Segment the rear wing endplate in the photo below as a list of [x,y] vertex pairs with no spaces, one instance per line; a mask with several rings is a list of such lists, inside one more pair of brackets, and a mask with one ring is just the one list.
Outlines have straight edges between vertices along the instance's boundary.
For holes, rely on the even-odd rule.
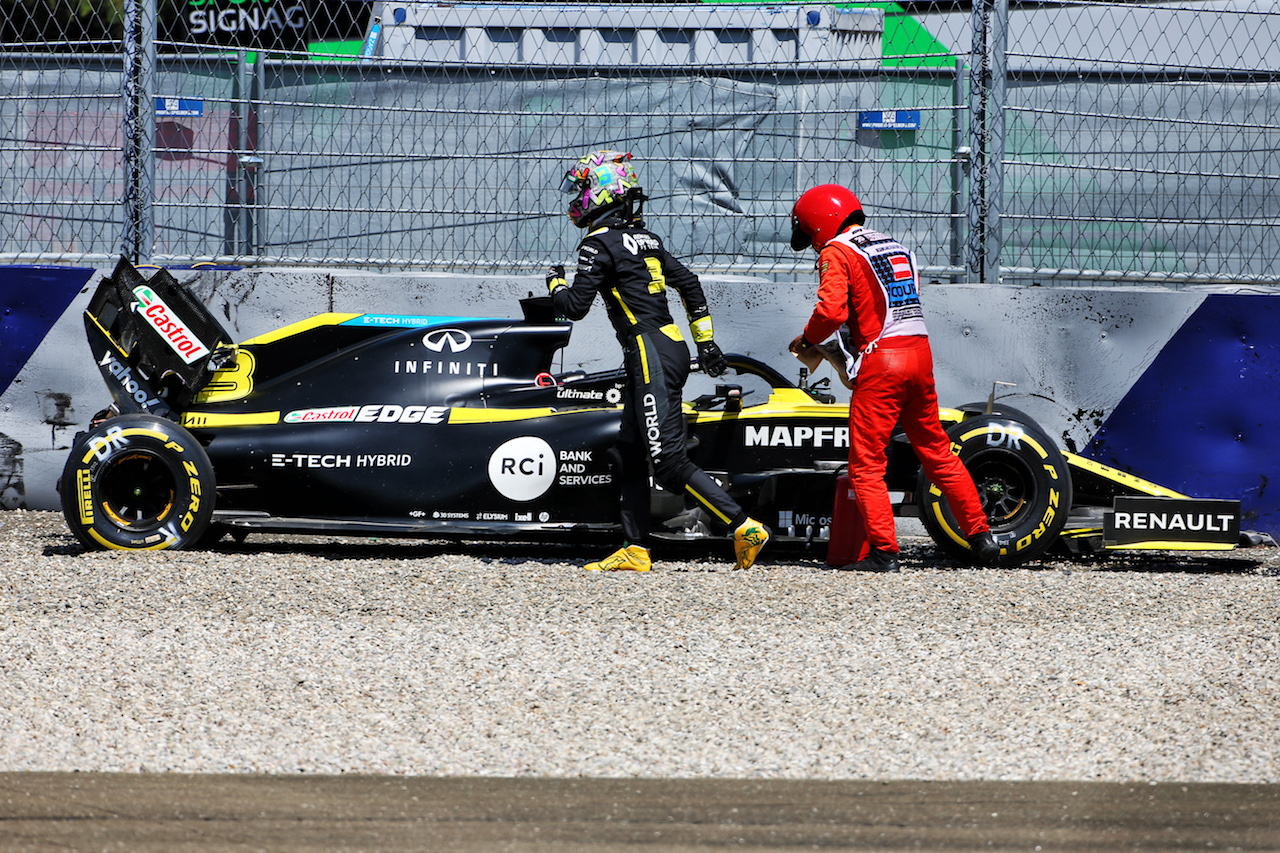
[[96,362],[121,412],[148,412],[162,415],[185,408],[214,372],[235,357],[231,337],[188,287],[177,281],[167,270],[160,269],[147,279],[123,256],[111,276],[99,284],[84,315],[87,337]]

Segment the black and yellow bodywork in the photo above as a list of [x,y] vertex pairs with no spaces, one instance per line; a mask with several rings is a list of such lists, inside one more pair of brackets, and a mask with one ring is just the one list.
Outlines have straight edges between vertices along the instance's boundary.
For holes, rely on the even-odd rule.
[[[238,535],[265,530],[440,537],[569,538],[618,534],[618,489],[614,455],[625,377],[621,369],[596,373],[554,370],[554,357],[568,342],[572,325],[551,317],[536,299],[526,305],[523,319],[325,313],[236,344],[191,293],[164,270],[146,279],[125,261],[99,286],[84,317],[90,347],[115,402],[74,445],[60,484],[67,523],[88,548],[192,548],[228,531]],[[1008,564],[1025,562],[1058,545],[1083,553],[1118,547],[1233,548],[1239,536],[1239,503],[1195,500],[1060,450],[1033,421],[1015,410],[966,406],[941,411],[957,452],[973,474]],[[776,543],[821,547],[829,536],[836,482],[848,452],[848,406],[753,359],[730,355],[737,378],[686,404],[690,455],[758,519],[771,527]],[[900,515],[918,515],[943,552],[964,561],[969,551],[940,495],[923,477],[909,443],[900,434],[890,443],[887,481]],[[660,535],[684,539],[712,537],[712,526],[679,497],[654,490],[652,506]],[[743,396],[742,376],[768,388],[758,399]]]

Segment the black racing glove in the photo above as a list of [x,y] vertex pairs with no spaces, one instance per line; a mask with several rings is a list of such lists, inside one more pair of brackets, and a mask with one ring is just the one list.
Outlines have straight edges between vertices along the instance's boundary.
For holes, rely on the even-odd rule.
[[696,343],[699,364],[703,372],[712,377],[719,377],[727,371],[729,366],[728,362],[718,345],[712,340]]
[[552,293],[561,288],[567,286],[565,267],[562,265],[552,265],[547,272],[546,281],[549,292]]

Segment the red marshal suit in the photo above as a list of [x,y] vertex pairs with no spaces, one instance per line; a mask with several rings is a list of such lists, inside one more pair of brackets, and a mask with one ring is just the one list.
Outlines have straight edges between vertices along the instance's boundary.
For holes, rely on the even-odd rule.
[[818,303],[804,330],[803,339],[817,344],[837,333],[847,358],[851,380],[849,478],[865,523],[868,543],[874,549],[895,554],[899,551],[894,517],[885,480],[887,446],[894,426],[900,422],[931,481],[942,490],[957,521],[968,538],[989,530],[971,475],[951,450],[951,443],[940,424],[931,353],[919,297],[915,256],[896,240],[859,225],[834,236],[820,249]]

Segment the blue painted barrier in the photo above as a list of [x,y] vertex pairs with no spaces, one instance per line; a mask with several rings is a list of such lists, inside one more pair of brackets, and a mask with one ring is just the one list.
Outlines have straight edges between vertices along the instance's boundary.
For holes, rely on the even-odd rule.
[[1280,299],[1270,295],[1211,294],[1177,330],[1107,418],[1083,453],[1089,457],[1193,496],[1241,499],[1243,515],[1242,526],[1280,537],[1280,478],[1274,488],[1268,483],[1280,475]]

